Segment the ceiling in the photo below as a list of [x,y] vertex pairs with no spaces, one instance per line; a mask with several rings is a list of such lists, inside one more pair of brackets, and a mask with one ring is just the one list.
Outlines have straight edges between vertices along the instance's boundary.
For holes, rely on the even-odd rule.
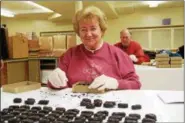
[[[17,19],[23,18],[28,19],[43,19],[48,20],[48,18],[52,16],[54,13],[58,13],[62,15],[62,16],[56,18],[50,19],[50,21],[57,22],[71,22],[71,20],[75,12],[75,1],[45,1],[47,0],[43,1],[35,1],[34,2],[47,8],[53,11],[54,12],[46,12],[36,11],[39,10],[38,7],[33,6],[29,4],[24,1],[1,1],[1,8],[4,8],[11,11],[15,13],[17,13],[14,18]],[[132,13],[133,13],[141,9],[149,9],[149,6],[141,1],[98,1],[100,2],[94,1],[82,1],[83,3],[83,7],[90,6],[88,5],[93,5],[99,7],[100,9],[104,11],[108,18],[112,19],[117,18],[121,15]],[[169,7],[184,7],[184,1],[168,1],[170,2],[161,3],[158,7],[158,8]]]

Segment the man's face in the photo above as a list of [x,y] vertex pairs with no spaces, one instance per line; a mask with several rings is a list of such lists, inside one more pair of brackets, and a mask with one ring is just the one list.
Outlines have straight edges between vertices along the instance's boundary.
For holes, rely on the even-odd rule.
[[120,35],[120,37],[123,47],[128,47],[128,46],[130,42],[130,34],[127,32],[122,32]]

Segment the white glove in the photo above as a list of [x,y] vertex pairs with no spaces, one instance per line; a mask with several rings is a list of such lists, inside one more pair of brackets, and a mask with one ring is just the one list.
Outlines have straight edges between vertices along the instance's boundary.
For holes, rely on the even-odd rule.
[[130,57],[132,61],[137,62],[138,60],[135,55],[131,55],[128,57]]
[[99,91],[106,89],[117,89],[118,87],[118,81],[115,79],[111,77],[109,77],[103,74],[104,75],[98,76],[100,77],[95,78],[91,85],[90,84],[89,89],[97,89],[97,87]]
[[56,88],[64,87],[67,86],[67,82],[68,80],[64,71],[63,72],[60,68],[56,68],[48,77],[48,81]]

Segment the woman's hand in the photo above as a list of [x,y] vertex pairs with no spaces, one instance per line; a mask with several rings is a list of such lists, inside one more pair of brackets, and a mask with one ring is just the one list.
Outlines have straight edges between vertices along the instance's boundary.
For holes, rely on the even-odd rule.
[[118,82],[115,78],[109,77],[103,74],[104,75],[98,76],[100,77],[95,78],[91,85],[90,84],[89,89],[98,89],[100,92],[100,90],[109,89],[117,89],[118,87]]
[[56,68],[48,77],[48,80],[53,87],[58,88],[66,87],[67,86],[67,82],[68,80],[64,71],[63,72],[60,68]]

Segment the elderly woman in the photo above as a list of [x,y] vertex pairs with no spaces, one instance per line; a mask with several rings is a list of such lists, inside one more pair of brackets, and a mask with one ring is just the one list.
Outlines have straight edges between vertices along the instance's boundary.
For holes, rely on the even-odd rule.
[[59,58],[58,67],[49,75],[48,80],[48,87],[55,89],[60,89],[68,87],[72,87],[72,85],[80,81],[90,83],[89,88],[101,90],[108,89],[140,89],[141,85],[138,76],[136,75],[134,67],[132,62],[128,55],[126,54],[118,48],[107,43],[102,40],[103,36],[107,28],[107,19],[103,12],[100,9],[93,6],[91,6],[76,12],[73,22],[74,29],[80,38],[83,43],[71,48],[64,54]]

